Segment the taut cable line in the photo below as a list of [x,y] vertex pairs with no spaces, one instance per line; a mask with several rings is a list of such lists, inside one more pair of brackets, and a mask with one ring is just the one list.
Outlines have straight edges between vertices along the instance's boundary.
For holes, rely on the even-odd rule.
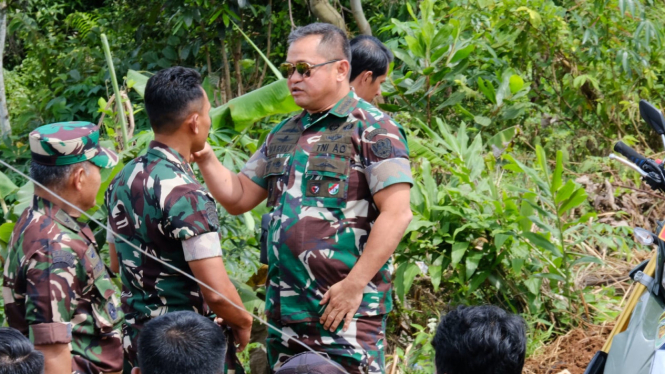
[[77,211],[109,232],[116,238],[121,240],[141,253],[181,274],[190,279],[221,297],[231,305],[240,310],[251,315],[255,319],[264,324],[275,331],[280,333],[283,339],[291,340],[300,345],[309,351],[318,355],[329,363],[336,367],[341,373],[349,374],[347,371],[332,361],[327,357],[316,351],[293,336],[288,334],[256,315],[242,307],[236,304],[227,297],[210,286],[191,275],[164,261],[135,245],[115,232],[107,225],[102,223],[72,203],[68,201],[50,189],[46,187],[29,176],[10,165],[3,160],[0,160],[0,163],[8,168],[59,199],[61,201]]

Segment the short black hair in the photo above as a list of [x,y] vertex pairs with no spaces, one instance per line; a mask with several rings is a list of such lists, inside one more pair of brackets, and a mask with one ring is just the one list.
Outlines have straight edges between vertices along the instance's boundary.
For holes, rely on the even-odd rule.
[[367,35],[361,35],[352,39],[350,42],[352,58],[351,67],[351,73],[349,79],[351,82],[364,71],[371,71],[374,82],[378,77],[387,74],[388,65],[394,60],[393,54],[380,40],[375,37]]
[[526,326],[524,320],[519,316],[508,313],[499,307],[486,305],[473,307],[460,306],[446,315],[442,318],[432,343],[435,351],[436,369],[438,373],[455,374],[521,374],[524,363],[526,348]]
[[175,131],[189,113],[188,110],[190,103],[201,99],[204,93],[201,83],[201,75],[193,69],[176,66],[159,71],[148,80],[144,96],[145,107],[152,128],[155,133],[169,134]]
[[146,323],[138,338],[138,355],[139,367],[142,374],[178,374],[185,373],[212,374],[223,374],[227,342],[226,337],[221,327],[209,319],[191,311],[177,311],[163,315]]
[[53,190],[58,190],[60,186],[79,166],[84,168],[87,173],[89,171],[87,163],[88,161],[67,165],[45,165],[37,163],[33,160],[30,164],[30,175],[32,179],[46,187]]
[[350,46],[346,33],[339,28],[329,23],[313,23],[308,25],[296,28],[289,34],[287,42],[289,46],[299,39],[312,35],[321,35],[322,37],[318,47],[318,52],[332,59],[345,59],[350,62],[352,61]]
[[44,357],[42,353],[36,350],[30,340],[17,330],[9,327],[0,327],[0,374],[42,374],[44,367]]

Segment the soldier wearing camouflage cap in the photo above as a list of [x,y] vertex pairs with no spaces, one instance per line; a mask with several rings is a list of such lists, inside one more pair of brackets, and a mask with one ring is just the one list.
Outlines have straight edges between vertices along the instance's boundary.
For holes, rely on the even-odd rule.
[[[281,65],[294,101],[305,111],[278,124],[238,175],[224,168],[208,147],[194,156],[213,195],[233,215],[251,210],[266,198],[272,214],[264,221],[267,234],[264,241],[269,266],[266,293],[266,313],[270,321],[316,350],[324,351],[350,373],[379,373],[384,371],[384,340],[386,316],[392,309],[392,255],[412,217],[409,197],[412,180],[406,139],[402,127],[351,91],[349,86],[350,48],[345,33],[332,25],[318,23],[299,28],[291,33],[286,63]],[[270,330],[266,345],[270,363],[275,370],[289,357],[303,351],[303,347]]]
[[65,122],[42,126],[30,133],[29,139],[32,158],[30,173],[32,178],[55,194],[35,185],[33,203],[25,210],[17,222],[10,238],[8,256],[4,271],[3,294],[9,326],[16,328],[31,339],[35,346],[45,356],[45,373],[119,373],[122,369],[121,328],[123,317],[110,274],[99,256],[99,249],[89,225],[79,221],[80,212],[63,202],[67,201],[84,211],[94,207],[101,180],[100,168],[112,168],[117,162],[117,154],[99,145],[99,127],[89,122]]

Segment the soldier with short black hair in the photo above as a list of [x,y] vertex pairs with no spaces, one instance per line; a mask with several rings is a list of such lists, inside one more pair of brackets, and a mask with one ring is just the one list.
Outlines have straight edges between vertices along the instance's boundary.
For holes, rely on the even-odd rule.
[[8,256],[4,270],[3,293],[6,313],[9,325],[29,337],[37,349],[43,353],[45,361],[45,373],[71,373],[82,374],[121,373],[123,357],[121,338],[121,327],[123,316],[110,273],[102,262],[94,236],[87,224],[79,221],[80,212],[63,201],[67,201],[84,211],[94,207],[101,180],[100,168],[112,168],[118,161],[114,152],[99,146],[99,127],[88,122],[66,122],[41,126],[29,134],[29,141],[32,154],[31,177],[54,193],[35,185],[33,202],[23,213],[17,222],[10,239]]
[[[384,373],[384,347],[386,316],[392,309],[392,256],[411,219],[410,194],[412,180],[407,142],[402,127],[388,116],[357,96],[349,87],[350,49],[346,33],[332,25],[318,23],[295,29],[290,35],[286,62],[280,66],[296,104],[304,109],[301,113],[280,123],[271,131],[263,145],[249,160],[238,175],[221,166],[208,146],[195,159],[213,195],[233,215],[251,210],[266,198],[272,213],[264,221],[265,235],[262,243],[269,267],[266,288],[266,314],[271,322],[314,349],[326,353],[350,373]],[[269,363],[277,370],[287,359],[305,348],[270,329],[267,341]]]
[[[219,224],[216,205],[211,195],[197,180],[189,164],[191,153],[201,150],[206,143],[211,124],[209,100],[201,85],[201,76],[196,70],[182,67],[172,67],[158,72],[148,80],[145,90],[145,107],[156,139],[150,143],[146,154],[133,160],[124,167],[112,181],[106,193],[109,223],[114,232],[134,245],[115,239],[111,247],[117,254],[123,287],[122,298],[126,321],[123,327],[123,339],[126,358],[125,372],[138,365],[137,354],[137,342],[141,329],[148,321],[167,313],[177,311],[192,311],[212,319],[219,317],[230,327],[241,350],[248,344],[253,317],[242,309],[234,308],[227,299],[242,307],[242,302],[225,269],[218,230]],[[195,277],[227,297],[226,299],[191,279],[136,250],[135,245],[167,263]],[[228,351],[230,356],[236,356],[232,345]]]
[[357,95],[368,102],[372,102],[374,98],[381,95],[381,84],[386,81],[390,64],[394,58],[392,53],[378,38],[368,35],[359,35],[350,41],[352,57],[351,66],[350,83]]

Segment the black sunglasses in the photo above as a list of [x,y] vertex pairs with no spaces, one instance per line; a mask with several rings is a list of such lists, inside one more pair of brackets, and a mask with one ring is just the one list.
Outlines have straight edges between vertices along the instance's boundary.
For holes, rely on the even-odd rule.
[[282,63],[279,67],[280,72],[286,77],[284,78],[290,78],[294,73],[296,71],[304,77],[309,77],[311,74],[311,70],[314,68],[336,62],[341,61],[341,59],[335,59],[322,63],[314,65],[306,62],[298,62],[294,64],[288,62]]

